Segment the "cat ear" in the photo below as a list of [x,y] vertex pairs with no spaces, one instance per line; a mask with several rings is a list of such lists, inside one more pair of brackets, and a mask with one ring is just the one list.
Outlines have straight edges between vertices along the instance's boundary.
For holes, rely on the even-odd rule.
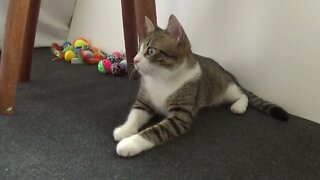
[[145,23],[146,29],[146,33],[149,34],[155,30],[155,27],[151,20],[146,16],[145,17]]
[[182,37],[183,33],[183,29],[181,25],[177,19],[174,15],[171,15],[168,22],[167,29],[166,29],[169,33],[171,37],[177,41],[181,41],[180,40]]

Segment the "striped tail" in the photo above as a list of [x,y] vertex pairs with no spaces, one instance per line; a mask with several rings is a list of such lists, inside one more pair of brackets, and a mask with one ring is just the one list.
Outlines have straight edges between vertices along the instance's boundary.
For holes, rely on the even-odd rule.
[[249,101],[249,105],[258,110],[270,116],[283,121],[287,121],[288,119],[288,113],[282,108],[270,102],[264,100],[259,97],[251,92],[242,88],[242,89],[248,97]]

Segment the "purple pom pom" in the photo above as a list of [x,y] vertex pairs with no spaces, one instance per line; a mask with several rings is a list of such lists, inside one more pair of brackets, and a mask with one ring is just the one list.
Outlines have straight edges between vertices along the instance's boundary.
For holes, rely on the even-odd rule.
[[120,63],[113,63],[110,68],[112,74],[115,75],[125,75],[127,72],[126,68],[127,69],[126,63],[122,62]]
[[127,61],[126,60],[122,60],[119,64],[124,72],[126,73],[127,71]]

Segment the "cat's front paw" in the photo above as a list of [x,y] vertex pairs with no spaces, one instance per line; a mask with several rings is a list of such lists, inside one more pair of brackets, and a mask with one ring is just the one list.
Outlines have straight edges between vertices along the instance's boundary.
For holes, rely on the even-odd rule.
[[137,130],[132,129],[127,127],[128,126],[123,125],[121,126],[116,128],[113,133],[114,139],[117,141],[119,141],[132,135],[137,133]]
[[241,114],[245,113],[246,110],[248,105],[245,101],[238,101],[234,103],[231,107],[232,108],[230,108],[233,113],[237,114]]
[[153,147],[154,145],[154,144],[140,136],[141,135],[138,134],[131,136],[120,141],[117,146],[116,149],[117,154],[122,157],[128,157],[136,155],[143,151],[144,151]]

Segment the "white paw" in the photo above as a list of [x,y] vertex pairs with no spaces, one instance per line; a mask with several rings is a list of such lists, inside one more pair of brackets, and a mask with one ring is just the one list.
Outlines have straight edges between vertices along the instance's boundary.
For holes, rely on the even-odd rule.
[[131,128],[125,127],[127,126],[122,125],[122,126],[116,128],[113,133],[114,139],[117,141],[119,141],[132,135],[137,133],[137,130],[135,130]]
[[117,154],[120,156],[124,157],[128,157],[136,155],[143,151],[144,151],[153,147],[154,145],[154,144],[146,140],[142,137],[140,135],[136,134],[136,135],[131,136],[120,141],[117,146],[116,149]]
[[248,105],[248,103],[247,99],[240,99],[234,103],[231,107],[231,111],[236,114],[243,114],[245,112]]

